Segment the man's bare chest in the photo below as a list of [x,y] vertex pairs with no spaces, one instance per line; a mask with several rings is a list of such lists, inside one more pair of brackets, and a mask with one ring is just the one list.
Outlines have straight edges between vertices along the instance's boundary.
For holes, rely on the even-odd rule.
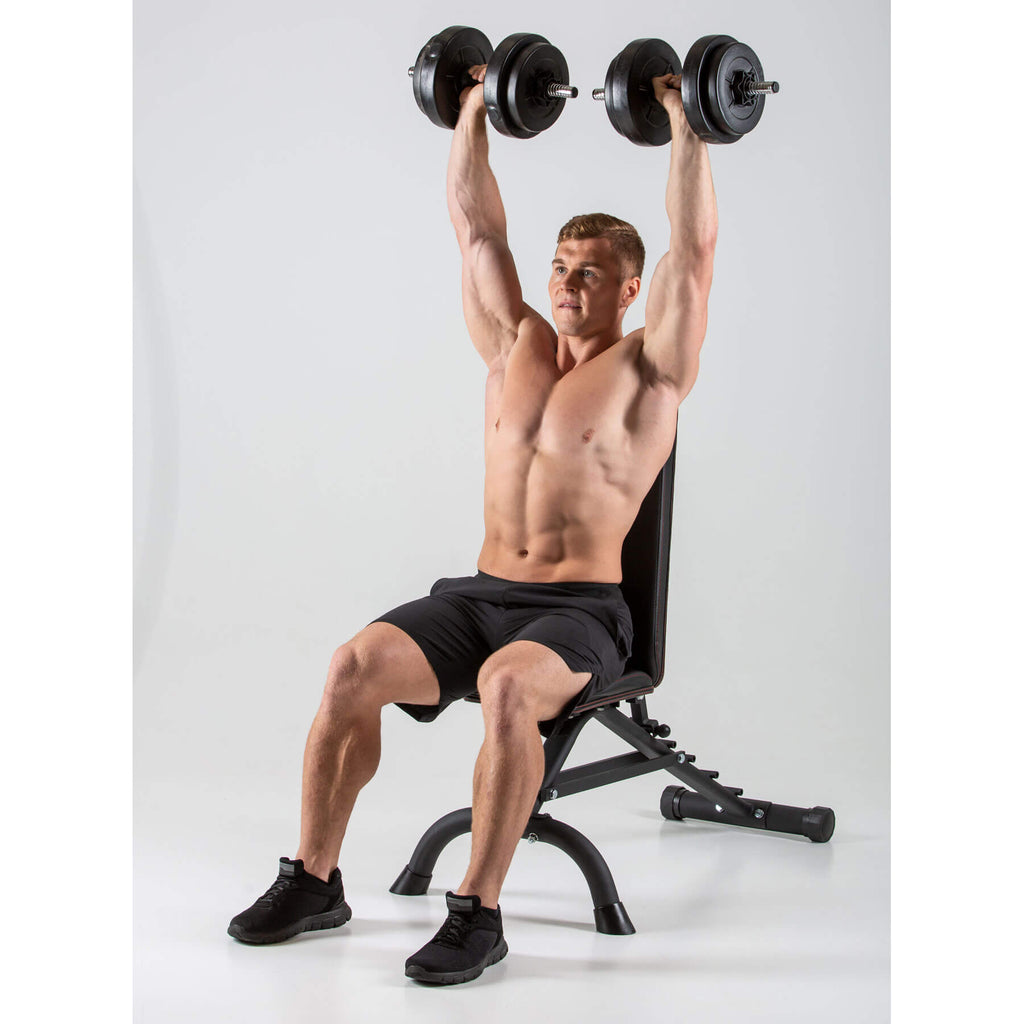
[[637,388],[629,373],[614,375],[615,363],[607,360],[604,365],[584,364],[561,376],[552,362],[550,366],[533,359],[510,360],[505,370],[488,380],[486,410],[488,434],[507,444],[523,444],[550,451],[596,444],[603,446],[622,431],[627,408],[636,398]]
[[510,358],[503,370],[488,377],[485,417],[487,455],[542,454],[558,457],[567,470],[575,460],[598,460],[608,469],[629,464],[643,476],[648,455],[657,461],[660,449],[674,440],[677,402],[644,381],[632,352],[610,350],[562,375],[552,361]]

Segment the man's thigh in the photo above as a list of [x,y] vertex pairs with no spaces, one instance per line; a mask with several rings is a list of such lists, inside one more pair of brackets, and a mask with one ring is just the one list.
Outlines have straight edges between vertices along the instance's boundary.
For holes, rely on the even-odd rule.
[[376,619],[376,624],[389,624],[406,634],[415,643],[433,671],[439,687],[432,700],[399,700],[394,703],[420,722],[433,721],[449,704],[475,692],[480,667],[493,650],[494,620],[497,610],[494,606],[456,595],[439,595],[433,592],[428,596],[400,605]]
[[524,673],[525,684],[546,716],[537,720],[544,721],[570,713],[579,697],[618,679],[623,672],[626,657],[605,621],[577,607],[565,607],[554,610],[524,608],[504,620],[506,643],[496,654],[515,648],[531,658],[539,671],[531,674],[523,660],[517,661]]
[[408,634],[398,627],[387,622],[375,621],[363,628],[348,643],[354,653],[359,672],[365,684],[373,687],[380,695],[384,703],[404,702],[428,705],[437,703],[440,696],[440,687],[436,673],[420,647]]
[[485,709],[492,700],[525,700],[538,722],[547,721],[558,716],[568,702],[580,694],[593,678],[593,672],[573,670],[562,656],[546,645],[532,640],[517,640],[493,653],[482,666],[479,676],[479,690]]

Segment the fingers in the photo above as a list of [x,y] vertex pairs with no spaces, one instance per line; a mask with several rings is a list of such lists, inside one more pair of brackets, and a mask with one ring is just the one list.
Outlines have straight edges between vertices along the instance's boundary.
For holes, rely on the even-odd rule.
[[682,74],[667,74],[660,76],[656,76],[651,80],[656,101],[669,110],[682,107],[681,88]]
[[479,91],[479,83],[483,83],[483,77],[487,71],[487,65],[473,65],[468,71],[469,77],[478,85],[468,85],[459,95],[459,102],[463,107],[476,90],[481,97],[483,93]]
[[469,86],[462,90],[460,97],[460,105],[464,107],[476,91],[482,98],[482,92],[479,88],[479,83],[483,83],[486,70],[486,65],[481,64],[472,66],[468,69],[468,75],[478,84]]

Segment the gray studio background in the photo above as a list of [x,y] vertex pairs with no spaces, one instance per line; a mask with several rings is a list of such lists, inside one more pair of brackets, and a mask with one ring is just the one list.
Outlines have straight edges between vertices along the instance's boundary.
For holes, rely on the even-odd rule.
[[[546,282],[557,228],[575,213],[605,210],[635,223],[649,250],[643,290],[623,329],[640,327],[651,272],[669,240],[663,201],[669,150],[637,148],[617,135],[589,95],[622,45],[641,35],[664,36],[682,54],[697,35],[726,30],[752,45],[781,87],[752,136],[710,152],[721,221],[701,377],[680,410],[666,679],[649,704],[683,747],[752,797],[837,809],[838,838],[888,835],[889,41],[888,4],[682,2],[654,9],[599,0],[584,5],[385,2],[356,8],[327,0],[136,1],[135,10],[135,772],[136,885],[169,888],[189,870],[227,878],[251,899],[271,881],[277,856],[295,853],[302,748],[333,649],[387,608],[425,594],[436,577],[472,574],[482,538],[484,365],[470,343],[461,317],[458,252],[446,213],[444,183],[450,133],[433,127],[414,105],[406,69],[427,37],[449,24],[476,24],[496,43],[511,31],[540,31],[564,51],[580,94],[552,130],[528,142],[491,135],[491,151],[526,301],[547,311]],[[478,708],[461,703],[428,727],[386,709],[382,768],[354,813],[348,848],[391,884],[425,825],[468,800],[473,761],[482,735]],[[629,782],[633,800],[654,808],[666,777]],[[580,753],[621,753],[609,737],[583,735]],[[838,95],[828,83],[857,81]]]

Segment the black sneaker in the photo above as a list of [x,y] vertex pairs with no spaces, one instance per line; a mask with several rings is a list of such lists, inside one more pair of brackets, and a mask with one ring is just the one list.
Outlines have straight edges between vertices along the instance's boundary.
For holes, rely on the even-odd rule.
[[351,910],[345,901],[340,869],[335,867],[326,883],[305,872],[302,860],[291,860],[281,856],[278,878],[268,890],[250,907],[231,920],[227,933],[242,942],[252,944],[269,944],[282,941],[302,932],[336,927],[345,924],[351,917]]
[[479,976],[485,968],[503,959],[508,954],[508,947],[503,937],[500,909],[492,910],[481,906],[480,898],[476,895],[460,896],[448,891],[446,898],[449,913],[448,918],[431,941],[407,960],[405,975],[417,981],[436,984],[452,984],[470,981]]

